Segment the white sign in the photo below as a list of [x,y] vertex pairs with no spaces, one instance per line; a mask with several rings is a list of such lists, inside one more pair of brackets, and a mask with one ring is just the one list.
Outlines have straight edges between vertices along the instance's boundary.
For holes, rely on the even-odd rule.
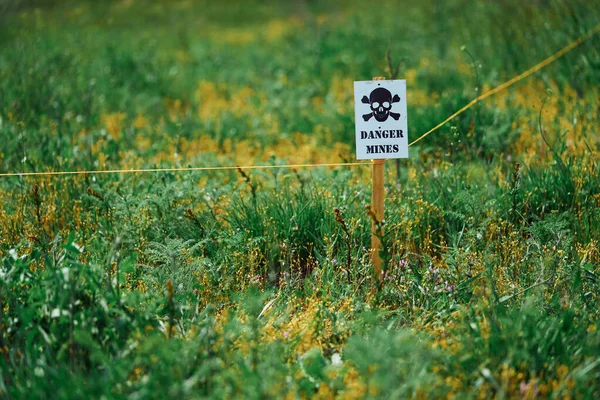
[[381,159],[408,158],[407,106],[406,97],[406,80],[377,80],[375,81],[360,81],[354,82],[356,143],[356,153],[357,159]]

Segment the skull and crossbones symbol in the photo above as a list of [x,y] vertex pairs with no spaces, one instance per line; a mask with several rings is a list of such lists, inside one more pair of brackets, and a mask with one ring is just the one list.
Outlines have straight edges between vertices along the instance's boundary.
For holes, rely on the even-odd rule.
[[400,97],[397,95],[392,96],[390,91],[382,87],[378,87],[371,92],[369,97],[363,96],[361,100],[363,104],[369,104],[372,112],[362,116],[365,122],[370,120],[373,116],[378,122],[383,122],[387,120],[389,115],[395,120],[399,120],[400,114],[391,111],[392,104],[400,101]]

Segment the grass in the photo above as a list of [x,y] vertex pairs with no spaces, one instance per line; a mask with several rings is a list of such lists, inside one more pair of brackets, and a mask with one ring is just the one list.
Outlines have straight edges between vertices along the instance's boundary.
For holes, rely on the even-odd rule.
[[[156,398],[596,398],[600,396],[599,317],[600,272],[599,91],[600,52],[593,38],[531,78],[479,104],[411,148],[411,158],[387,167],[382,278],[373,276],[369,253],[371,221],[365,208],[371,201],[368,167],[240,170],[0,178],[0,398]],[[408,83],[410,141],[483,92],[504,82],[594,28],[599,12],[586,1],[506,2],[426,1],[416,5],[383,1],[376,6],[358,2],[234,2],[226,6],[198,1],[153,1],[70,2],[22,0],[0,6],[0,172],[339,162],[353,161],[352,81],[388,74],[387,50]]]

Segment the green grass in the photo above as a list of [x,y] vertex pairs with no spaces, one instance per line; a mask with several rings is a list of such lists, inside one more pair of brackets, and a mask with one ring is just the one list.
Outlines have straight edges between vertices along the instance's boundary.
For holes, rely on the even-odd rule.
[[[410,149],[410,159],[387,164],[382,278],[373,276],[369,253],[371,221],[365,208],[371,201],[369,167],[315,168],[78,175],[57,177],[0,177],[0,398],[481,398],[597,398],[600,394],[600,250],[599,106],[600,54],[596,36],[517,86],[478,104]],[[22,0],[0,4],[0,172],[19,172],[196,166],[273,165],[352,161],[354,134],[352,81],[388,74],[387,49],[408,84],[409,137],[411,141],[478,95],[532,66],[596,26],[600,12],[587,1],[502,2],[430,1],[418,3],[333,1],[261,2],[146,1],[70,2]]]

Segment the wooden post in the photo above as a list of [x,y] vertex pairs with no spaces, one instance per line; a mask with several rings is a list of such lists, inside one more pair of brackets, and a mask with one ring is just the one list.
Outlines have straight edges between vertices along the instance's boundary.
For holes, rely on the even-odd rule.
[[384,188],[384,159],[380,159],[376,160],[372,160],[372,224],[371,249],[371,255],[374,268],[374,272],[378,279],[381,279],[382,261],[380,254],[381,246],[381,241],[380,237],[383,233],[383,228],[381,224],[384,218],[384,199],[385,195]]
[[[381,277],[382,266],[382,260],[380,255],[381,247],[381,240],[380,238],[383,234],[383,230],[382,223],[384,219],[384,200],[385,196],[384,189],[384,167],[385,159],[374,159],[372,162],[372,223],[371,250],[371,257],[375,275],[380,281]],[[373,80],[385,80],[385,77],[374,77]]]

